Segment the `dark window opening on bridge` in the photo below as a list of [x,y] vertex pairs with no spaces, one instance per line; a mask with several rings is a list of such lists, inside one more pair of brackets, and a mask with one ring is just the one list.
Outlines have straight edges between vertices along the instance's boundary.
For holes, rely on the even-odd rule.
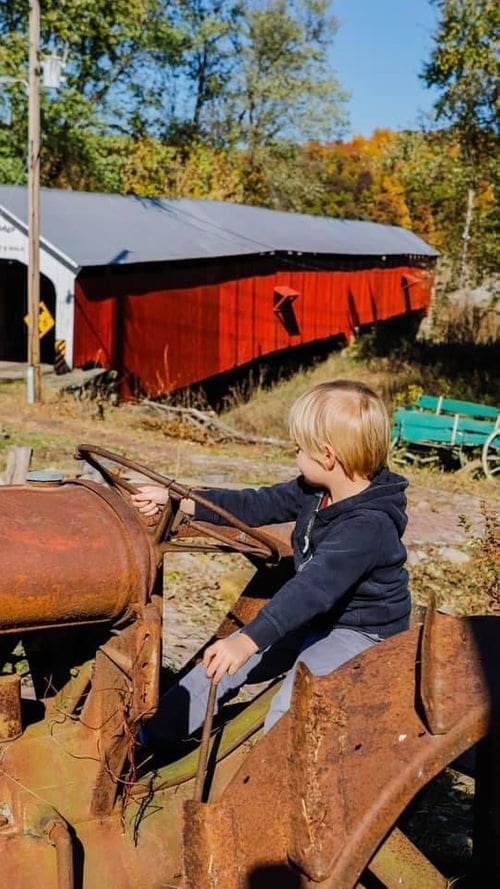
[[283,325],[287,333],[291,336],[295,336],[300,335],[300,329],[294,307],[294,303],[300,295],[298,292],[286,286],[275,287],[273,294],[273,310],[277,317]]

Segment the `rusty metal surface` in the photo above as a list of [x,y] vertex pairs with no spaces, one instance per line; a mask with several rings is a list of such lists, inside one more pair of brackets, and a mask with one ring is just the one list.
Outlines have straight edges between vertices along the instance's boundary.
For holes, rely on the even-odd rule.
[[104,816],[111,813],[118,795],[124,788],[123,777],[124,764],[135,744],[135,734],[143,718],[153,713],[157,705],[160,659],[160,616],[155,605],[139,606],[138,619],[114,635],[97,651],[92,665],[84,665],[56,695],[44,700],[45,718],[28,726],[18,740],[0,746],[0,803],[5,795],[14,795],[19,812],[15,820],[18,831],[25,820],[24,810],[31,805],[33,795],[44,800],[73,825],[94,815]]
[[[165,551],[183,548],[183,543],[186,539],[213,536],[213,525],[207,522],[198,521],[194,523],[185,521],[176,531],[174,540],[164,546]],[[263,526],[261,530],[265,532],[267,537],[273,539],[275,545],[279,551],[281,559],[293,555],[293,551],[291,539],[294,525],[290,523],[283,523],[271,526]],[[243,532],[235,528],[223,526],[224,536],[224,542],[229,546],[243,545],[248,542],[249,555],[252,553],[250,544]]]
[[0,559],[2,566],[0,577],[0,631],[19,631],[28,628],[111,620],[121,615],[131,603],[146,600],[156,574],[156,559],[145,530],[136,513],[114,492],[90,482],[71,482],[56,487],[42,488],[22,486],[0,488]]
[[71,834],[67,826],[61,818],[53,818],[46,824],[46,833],[50,844],[54,846],[56,852],[57,868],[57,889],[74,889],[74,870],[73,863],[74,855],[73,844]]
[[[60,726],[29,731],[1,757],[0,798],[16,795],[17,818],[7,826],[7,835],[17,841],[0,848],[6,875],[15,872],[12,856],[29,863],[23,846],[34,842],[15,826],[24,823],[32,794],[45,795],[77,829],[87,857],[84,889],[100,889],[104,873],[108,889],[132,889],[143,879],[154,889],[168,885],[196,889],[292,888],[298,885],[326,889],[353,889],[366,864],[387,883],[414,888],[418,873],[429,874],[425,889],[441,889],[440,875],[395,833],[379,847],[408,801],[438,771],[489,730],[492,698],[478,677],[463,681],[474,652],[482,651],[483,672],[493,674],[498,651],[490,643],[499,635],[497,618],[462,620],[436,615],[439,631],[453,664],[458,638],[465,667],[447,678],[450,695],[458,699],[457,720],[446,734],[431,735],[420,699],[421,628],[416,628],[364,653],[327,678],[314,678],[304,669],[299,672],[292,710],[241,759],[241,746],[234,755],[242,764],[237,774],[227,783],[234,766],[224,761],[217,768],[217,796],[209,803],[187,802],[193,791],[193,780],[161,789],[161,784],[128,803],[125,835],[113,800],[117,790],[117,779],[106,782],[116,766],[113,744],[121,725],[114,710],[130,680],[138,636],[129,629],[111,657],[108,642],[96,663],[93,690],[77,724],[67,720]],[[119,670],[124,684],[102,710],[105,685],[116,687]],[[5,779],[5,772],[22,776],[27,791],[22,794]],[[47,859],[47,889],[57,886],[53,858]],[[26,877],[12,885],[28,889],[33,872],[23,866]],[[45,787],[46,774],[58,774],[58,789]],[[19,756],[12,753],[25,742]]]
[[18,737],[22,732],[21,710],[20,677],[16,674],[10,675],[0,675],[0,743],[11,741]]
[[[459,704],[457,721],[446,734],[431,735],[420,699],[421,628],[417,627],[366,652],[326,678],[314,678],[304,669],[300,671],[291,711],[241,759],[242,744],[233,754],[241,764],[237,774],[229,758],[218,765],[210,803],[192,802],[193,780],[161,789],[161,782],[147,791],[148,775],[140,780],[146,791],[127,802],[124,833],[118,802],[91,815],[89,781],[96,787],[97,764],[82,741],[81,730],[90,731],[90,707],[77,726],[68,721],[56,729],[34,732],[21,760],[9,753],[29,737],[29,730],[1,759],[0,800],[16,796],[14,821],[0,831],[0,852],[5,875],[17,874],[12,885],[19,889],[31,887],[35,871],[30,849],[36,840],[18,829],[32,793],[19,794],[18,788],[4,779],[6,770],[17,776],[23,767],[23,783],[37,794],[49,795],[67,810],[62,813],[75,828],[86,852],[84,889],[133,889],[144,882],[154,889],[167,885],[184,889],[286,889],[352,889],[367,865],[387,883],[413,888],[420,872],[429,877],[425,889],[441,889],[440,875],[401,838],[390,833],[395,821],[413,795],[460,752],[488,733],[491,720],[491,696],[479,681],[463,682],[466,665],[457,675],[449,674],[448,683]],[[465,665],[476,648],[483,652],[482,662],[488,675],[494,672],[500,646],[491,648],[492,639],[498,639],[498,618],[463,621],[438,614],[439,630],[452,658],[456,652],[451,641],[460,637]],[[38,857],[38,872],[46,874],[46,889],[57,887],[55,861],[45,852]],[[57,774],[61,787],[57,793],[41,783],[40,766],[44,759],[42,774]],[[80,746],[70,744],[71,730],[80,738]],[[103,742],[117,732],[112,721]],[[119,666],[103,652],[102,657],[117,671]],[[99,683],[110,681],[111,674],[103,673]],[[124,680],[131,666],[122,662]],[[13,841],[2,845],[2,834]],[[94,746],[94,759],[99,759],[98,746]],[[88,761],[81,766],[85,748]]]
[[[299,673],[292,709],[253,750],[246,763],[219,800],[213,823],[210,802],[197,811],[195,802],[186,807],[184,828],[186,883],[189,889],[215,889],[206,870],[198,868],[198,862],[212,860],[217,869],[219,853],[225,858],[233,835],[241,870],[261,889],[273,886],[279,873],[283,889],[296,885],[293,866],[307,879],[303,886],[324,884],[325,889],[351,889],[413,795],[460,753],[488,733],[491,722],[491,700],[499,695],[496,685],[483,679],[498,672],[500,655],[498,618],[458,619],[438,614],[439,636],[457,669],[446,674],[447,694],[454,703],[454,720],[446,734],[431,735],[422,704],[419,672],[421,629],[417,627],[365,652],[328,677],[313,678],[304,667]],[[190,822],[204,820],[205,850],[193,849],[190,839]],[[216,823],[230,823],[224,835],[217,833]],[[242,882],[227,882],[223,889],[241,889]],[[469,673],[469,664],[483,664],[476,675]],[[279,750],[281,768],[276,767]]]
[[215,706],[217,688],[217,684],[212,681],[210,687],[199,752],[199,758],[194,791],[193,796],[194,801],[198,802],[202,801],[207,769],[208,760],[210,749],[210,741],[212,730]]
[[466,620],[457,620],[430,607],[426,611],[422,637],[420,692],[427,722],[432,734],[446,733],[460,720],[463,703],[463,693],[457,695],[457,688],[462,684],[467,686],[475,699],[487,700],[494,697],[493,692],[497,693],[499,680],[496,661],[492,653],[499,644],[497,634],[498,619],[490,619],[486,617],[473,617]]

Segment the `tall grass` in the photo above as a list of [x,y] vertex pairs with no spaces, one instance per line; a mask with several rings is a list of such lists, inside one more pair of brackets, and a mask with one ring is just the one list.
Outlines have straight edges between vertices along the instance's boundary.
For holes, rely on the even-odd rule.
[[423,339],[418,336],[421,315],[393,319],[362,330],[351,344],[340,349],[337,342],[335,350],[326,355],[304,356],[303,364],[291,373],[283,357],[283,373],[248,375],[242,384],[232,386],[223,399],[225,421],[244,431],[283,438],[287,438],[286,419],[289,407],[297,396],[307,388],[321,381],[342,377],[359,380],[369,384],[383,397],[390,412],[396,405],[412,400],[411,392],[416,388],[429,394],[442,395],[489,404],[498,403],[500,387],[497,342],[492,340],[478,343],[473,340],[474,331],[461,316],[454,327],[449,315],[446,322],[447,340]]
[[292,377],[278,381],[270,388],[256,385],[252,391],[242,397],[240,392],[234,391],[224,413],[224,421],[243,431],[251,433],[287,439],[287,417],[290,406],[297,397],[308,388],[320,382],[337,378],[349,378],[367,383],[380,393],[390,408],[398,394],[405,391],[413,384],[419,381],[419,374],[411,368],[399,368],[396,373],[387,359],[378,359],[368,362],[360,361],[355,347],[349,347],[310,367],[297,372]]

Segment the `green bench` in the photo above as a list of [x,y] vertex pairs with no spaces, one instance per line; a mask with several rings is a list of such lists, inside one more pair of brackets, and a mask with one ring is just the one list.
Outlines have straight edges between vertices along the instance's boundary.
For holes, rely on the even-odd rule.
[[496,420],[500,425],[500,408],[488,405],[446,398],[442,396],[419,395],[415,405],[417,409],[431,411],[437,414],[456,414],[466,417],[475,417],[481,419],[489,419]]

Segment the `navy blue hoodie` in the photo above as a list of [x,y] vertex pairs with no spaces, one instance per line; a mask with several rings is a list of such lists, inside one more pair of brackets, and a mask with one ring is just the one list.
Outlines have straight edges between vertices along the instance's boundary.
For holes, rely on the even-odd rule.
[[[402,477],[383,468],[374,478],[367,489],[360,493],[320,509],[321,500],[325,492],[309,486],[301,476],[292,481],[258,489],[229,490],[215,489],[202,492],[207,498],[228,510],[253,527],[280,522],[296,521],[293,539],[296,573],[244,629],[261,650],[300,626],[313,622],[323,628],[342,626],[387,637],[408,627],[411,606],[407,573],[405,569],[406,551],[401,541],[407,522],[405,489],[409,483]],[[222,523],[220,517],[196,504],[195,519]]]

